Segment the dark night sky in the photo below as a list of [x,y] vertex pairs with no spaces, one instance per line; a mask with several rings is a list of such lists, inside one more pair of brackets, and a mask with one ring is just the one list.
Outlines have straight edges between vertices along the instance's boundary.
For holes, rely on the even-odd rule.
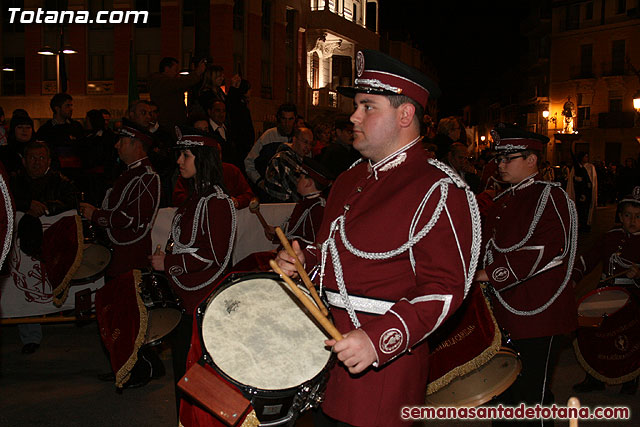
[[442,115],[461,114],[463,106],[485,96],[490,95],[500,84],[504,84],[503,73],[518,67],[518,58],[525,45],[519,33],[519,24],[526,11],[526,1],[518,0],[508,2],[503,0],[449,1],[415,0],[402,1],[394,0],[380,0],[380,28],[381,32],[389,31],[392,39],[405,39],[408,35],[426,55],[436,67],[443,95],[439,103]]

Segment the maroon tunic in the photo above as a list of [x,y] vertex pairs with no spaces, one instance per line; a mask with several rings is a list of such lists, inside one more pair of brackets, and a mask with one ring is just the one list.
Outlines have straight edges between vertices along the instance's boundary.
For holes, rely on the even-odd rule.
[[148,158],[144,157],[128,166],[127,170],[122,173],[107,193],[100,209],[94,211],[91,221],[105,228],[113,247],[112,259],[107,271],[108,276],[114,277],[133,269],[142,269],[149,266],[148,256],[152,253],[151,235],[150,231],[159,207],[160,179],[153,169],[151,163]]
[[302,241],[299,243],[313,244],[316,240],[316,233],[319,228],[323,218],[326,201],[319,193],[312,195],[304,196],[303,200],[297,203],[285,226],[285,234],[290,241],[297,240]]
[[[238,167],[229,163],[222,163],[223,169],[223,176],[226,188],[231,196],[237,199],[238,203],[238,210],[248,207],[252,198],[255,197],[246,179]],[[172,202],[172,206],[180,206],[188,197],[187,181],[183,178],[179,176],[173,191]]]
[[9,252],[12,242],[13,230],[15,214],[15,208],[12,196],[9,190],[8,184],[9,180],[4,167],[0,161],[0,268],[2,268],[5,259]]
[[[606,233],[599,239],[599,243],[593,247],[586,253],[578,258],[575,263],[572,276],[572,279],[578,282],[602,261],[603,267],[602,279],[630,268],[631,264],[640,264],[640,233],[631,234],[627,232],[622,228],[615,228]],[[605,285],[629,286],[636,287],[640,286],[637,280],[627,278],[626,276],[621,276],[605,283]]]
[[[309,255],[319,255],[321,246],[335,244],[342,268],[346,290],[350,297],[363,297],[376,300],[378,314],[364,312],[366,307],[355,304],[357,318],[375,348],[379,367],[371,367],[362,374],[353,377],[341,363],[337,363],[331,372],[322,409],[331,417],[356,426],[383,426],[406,425],[399,417],[402,405],[423,405],[427,383],[429,348],[423,340],[460,306],[475,267],[471,265],[472,221],[467,196],[442,170],[428,163],[427,155],[419,143],[412,143],[374,165],[364,162],[341,174],[334,185],[326,206],[322,225],[318,233],[317,248],[308,247]],[[333,293],[331,310],[338,330],[345,333],[355,328],[338,292],[338,282],[331,256],[328,252],[323,285]],[[358,250],[378,253],[397,249],[419,233],[431,220],[432,228],[410,248],[383,259],[367,259],[366,254],[356,255],[347,249],[340,230],[333,232],[332,226],[341,217],[344,221],[344,232],[349,242]],[[434,216],[438,202],[444,208]],[[313,256],[308,256],[307,265],[313,265]],[[430,189],[434,190],[430,196],[426,196]]]
[[189,314],[193,313],[198,304],[214,287],[225,271],[231,256],[232,244],[235,233],[235,209],[231,200],[217,185],[213,190],[201,197],[192,196],[177,210],[172,224],[171,237],[173,241],[172,253],[165,256],[165,270],[174,289],[183,300],[183,305]]
[[[571,211],[575,216],[575,209],[563,190],[555,184],[530,178],[498,196],[486,217],[483,232],[483,245],[491,254],[485,253],[484,266],[491,285],[497,290],[506,303],[516,310],[524,312],[537,310],[551,299],[565,282],[564,289],[550,306],[539,313],[530,315],[512,313],[501,303],[494,298],[494,313],[499,326],[505,329],[513,339],[536,338],[571,332],[577,327],[577,316],[573,288],[567,281],[567,271],[571,266],[571,252],[575,250],[575,234],[571,236]],[[542,196],[544,191],[551,191],[536,224],[535,217],[537,208],[542,206]]]

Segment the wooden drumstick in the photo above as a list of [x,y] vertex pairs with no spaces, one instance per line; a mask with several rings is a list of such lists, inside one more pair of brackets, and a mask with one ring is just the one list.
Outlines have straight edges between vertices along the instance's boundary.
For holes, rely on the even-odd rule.
[[330,336],[337,341],[344,339],[342,335],[328,318],[322,314],[316,305],[308,298],[304,294],[290,278],[280,269],[275,260],[270,260],[270,265],[275,272],[279,274],[282,279],[287,283],[296,296]]
[[260,206],[259,202],[257,198],[253,198],[250,202],[249,207],[250,212],[254,213],[258,218],[262,226],[265,230],[265,231],[270,232],[270,226],[262,215],[260,211]]
[[[570,408],[575,408],[579,409],[580,407],[580,401],[575,397],[571,397],[568,401],[567,406]],[[578,425],[578,419],[576,418],[570,418],[569,425],[571,427],[577,427]]]
[[294,251],[288,240],[283,232],[280,227],[276,227],[275,231],[283,246],[287,253],[295,259],[295,263],[294,264],[298,273],[324,316],[328,316],[328,310],[324,305],[315,289],[315,288],[304,268]]
[[626,274],[630,272],[631,270],[631,268],[627,269],[607,277],[599,281],[602,283],[606,282],[610,280]]

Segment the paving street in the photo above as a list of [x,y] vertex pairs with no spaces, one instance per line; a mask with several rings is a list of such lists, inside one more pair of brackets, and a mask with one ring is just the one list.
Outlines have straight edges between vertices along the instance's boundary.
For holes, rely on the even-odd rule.
[[[95,320],[83,326],[68,324],[43,325],[44,337],[40,349],[31,355],[23,355],[20,351],[22,346],[15,326],[3,326],[0,330],[0,426],[176,426],[176,420],[170,350],[166,347],[160,352],[168,373],[162,378],[151,382],[142,388],[126,390],[121,394],[116,393],[112,383],[99,381],[96,376],[109,370],[108,360],[102,348]],[[597,426],[625,426],[640,425],[640,396],[619,395],[619,385],[602,391],[578,395],[582,405],[592,407],[606,405],[631,407],[636,420],[605,422],[580,422],[580,425]],[[569,339],[566,340],[551,386],[558,404],[564,404],[572,394],[571,386],[583,379],[584,373],[575,358]],[[615,207],[598,208],[593,232],[580,236],[579,250],[583,250],[598,241],[599,234],[611,227]],[[582,295],[592,288],[599,273],[594,271],[578,288],[578,295]],[[488,422],[464,422],[439,421],[437,425],[485,426]],[[299,425],[310,423],[305,418]],[[562,420],[557,425],[568,425]]]

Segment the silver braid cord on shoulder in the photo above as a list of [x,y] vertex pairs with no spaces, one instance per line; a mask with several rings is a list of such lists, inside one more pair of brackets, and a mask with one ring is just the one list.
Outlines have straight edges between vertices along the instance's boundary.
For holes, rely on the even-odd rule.
[[[556,300],[564,290],[569,282],[572,272],[577,250],[577,243],[578,225],[576,208],[573,202],[569,197],[567,193],[563,191],[568,208],[570,221],[568,235],[565,234],[565,243],[569,243],[569,251],[565,251],[565,254],[561,258],[566,257],[567,252],[569,258],[567,264],[567,268],[563,282],[551,298],[545,303],[539,307],[533,310],[518,310],[507,303],[502,297],[499,292],[492,288],[492,293],[496,298],[507,310],[513,314],[521,316],[531,316],[539,314],[549,308]],[[541,199],[546,195],[545,199],[542,205],[542,209],[539,214],[536,208],[536,214],[541,216],[548,199],[551,186],[547,185],[541,197]],[[539,219],[534,217],[534,220],[527,236],[521,243],[524,244],[530,237]],[[503,253],[512,251],[515,245],[510,248],[501,250],[494,244],[496,249]],[[561,218],[556,207],[556,212],[562,223],[566,233],[567,233]],[[555,201],[551,198],[553,203],[555,208]],[[485,266],[487,259],[485,256]],[[538,205],[540,207],[540,199]]]
[[[232,199],[222,191],[220,187],[215,186],[216,192],[200,199],[197,205],[193,223],[192,234],[190,241],[187,245],[181,244],[175,237],[179,238],[180,234],[179,220],[180,216],[176,215],[172,228],[171,234],[174,239],[174,254],[187,253],[195,241],[195,237],[197,232],[198,223],[204,224],[204,219],[199,216],[203,214],[207,215],[208,222],[208,202],[213,196],[220,200],[224,199],[228,202],[232,219],[231,231],[227,253],[222,264],[218,270],[211,278],[197,286],[193,287],[188,287],[182,284],[177,277],[173,278],[178,287],[186,291],[197,291],[209,285],[217,279],[225,270],[231,258],[237,226],[236,210]],[[210,242],[215,259],[215,252],[211,240]],[[210,232],[208,237],[211,239]]]
[[2,193],[3,200],[5,201],[5,212],[7,224],[7,228],[5,236],[1,236],[4,238],[4,243],[0,255],[0,268],[2,267],[10,250],[13,240],[13,230],[15,219],[15,212],[12,208],[11,203],[11,195],[7,184],[4,179],[0,179],[0,190]]
[[[360,328],[360,323],[347,293],[341,262],[336,243],[336,237],[338,233],[346,249],[352,254],[360,258],[371,260],[382,260],[389,259],[409,250],[410,261],[415,275],[415,261],[412,250],[413,246],[428,234],[438,221],[442,212],[445,208],[448,196],[449,185],[454,184],[465,191],[470,212],[473,233],[472,237],[471,258],[467,271],[464,271],[465,279],[465,286],[464,295],[466,295],[471,284],[477,266],[481,245],[481,225],[479,211],[475,197],[467,185],[448,167],[441,162],[429,160],[430,164],[446,173],[449,178],[443,178],[435,182],[427,192],[418,207],[411,222],[408,240],[399,247],[393,250],[382,252],[368,252],[357,249],[348,239],[345,228],[346,212],[338,217],[331,223],[329,237],[321,246],[320,288],[322,292],[327,258],[327,252],[330,254],[337,285],[340,294],[351,321],[355,328]],[[440,198],[427,224],[416,234],[415,230],[427,203],[436,189],[440,189]],[[457,235],[455,228],[451,223],[453,235]],[[464,259],[461,260],[464,269]]]
[[[106,228],[107,235],[111,242],[117,245],[130,245],[136,243],[144,238],[151,230],[156,218],[159,208],[159,200],[155,202],[154,212],[151,219],[145,228],[145,231],[139,236],[131,241],[121,242],[115,239],[111,231],[111,228]],[[107,192],[102,204],[102,209],[112,211],[114,211],[120,207],[128,193],[131,186],[137,183],[143,184],[142,178],[149,173],[154,174],[156,172],[148,172],[135,179],[130,181],[125,187],[122,192],[119,200],[113,208],[108,208],[108,198],[111,191]],[[161,191],[161,186],[159,176],[157,178],[157,194],[160,195]],[[138,198],[141,197],[139,193]]]

